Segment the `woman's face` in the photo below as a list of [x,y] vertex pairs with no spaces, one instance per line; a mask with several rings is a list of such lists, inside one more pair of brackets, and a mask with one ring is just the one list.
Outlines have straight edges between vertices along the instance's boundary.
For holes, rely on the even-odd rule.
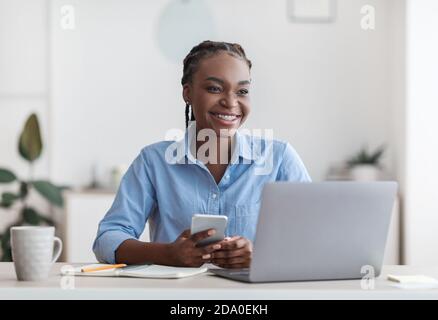
[[[197,70],[193,75],[191,83],[183,86],[183,96],[192,106],[196,120],[196,125],[197,129],[202,129],[209,128],[214,130],[217,136],[232,135],[245,121],[250,111],[250,99],[249,95],[250,79],[250,71],[248,65],[244,60],[224,52],[221,52],[210,57],[202,59],[199,63]],[[221,129],[227,130],[221,132]]]

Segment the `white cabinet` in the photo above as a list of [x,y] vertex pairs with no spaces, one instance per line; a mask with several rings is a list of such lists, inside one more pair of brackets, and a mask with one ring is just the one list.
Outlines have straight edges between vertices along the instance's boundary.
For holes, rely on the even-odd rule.
[[[61,236],[64,243],[64,247],[63,254],[61,259],[66,262],[83,262],[87,263],[96,261],[92,248],[93,243],[97,233],[98,224],[104,216],[112,204],[115,196],[113,192],[93,191],[88,191],[78,192],[68,191],[64,193],[65,204],[65,208],[62,214],[60,225]],[[149,225],[147,224],[144,232],[140,238],[143,241],[149,241]]]

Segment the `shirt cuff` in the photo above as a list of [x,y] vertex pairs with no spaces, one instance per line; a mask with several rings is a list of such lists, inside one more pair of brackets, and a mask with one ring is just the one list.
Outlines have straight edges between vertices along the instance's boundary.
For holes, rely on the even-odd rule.
[[135,237],[129,234],[122,231],[116,230],[111,230],[103,233],[96,241],[93,247],[93,250],[98,261],[104,263],[115,264],[115,253],[119,246],[125,241],[129,239],[136,239]]

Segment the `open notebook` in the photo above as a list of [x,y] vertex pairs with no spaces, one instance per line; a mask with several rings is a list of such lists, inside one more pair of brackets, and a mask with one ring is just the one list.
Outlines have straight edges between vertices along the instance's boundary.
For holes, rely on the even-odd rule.
[[192,268],[190,267],[176,267],[157,265],[131,265],[120,268],[115,268],[104,270],[88,272],[81,272],[82,268],[92,268],[102,266],[106,266],[106,264],[91,264],[73,268],[64,268],[60,271],[62,275],[92,276],[105,277],[126,277],[149,278],[180,278],[192,276],[203,273],[207,271],[207,267]]

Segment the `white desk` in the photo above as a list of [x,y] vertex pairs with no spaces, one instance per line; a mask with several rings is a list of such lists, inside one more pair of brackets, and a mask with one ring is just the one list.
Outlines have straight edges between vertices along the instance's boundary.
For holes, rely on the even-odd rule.
[[360,280],[296,282],[253,284],[242,283],[217,277],[208,273],[193,277],[178,279],[149,279],[78,277],[74,278],[75,289],[61,289],[62,278],[59,274],[59,270],[64,263],[58,263],[53,267],[50,278],[41,282],[17,282],[14,269],[13,263],[0,263],[0,300],[7,299],[156,299],[165,300],[182,299],[186,300],[217,299],[239,299],[243,300],[262,299],[438,299],[438,289],[401,289],[391,286],[392,282],[386,280],[386,273],[403,274],[422,274],[438,278],[438,268],[416,268],[404,266],[388,266],[383,269],[382,276],[376,279],[374,290],[361,290]]

